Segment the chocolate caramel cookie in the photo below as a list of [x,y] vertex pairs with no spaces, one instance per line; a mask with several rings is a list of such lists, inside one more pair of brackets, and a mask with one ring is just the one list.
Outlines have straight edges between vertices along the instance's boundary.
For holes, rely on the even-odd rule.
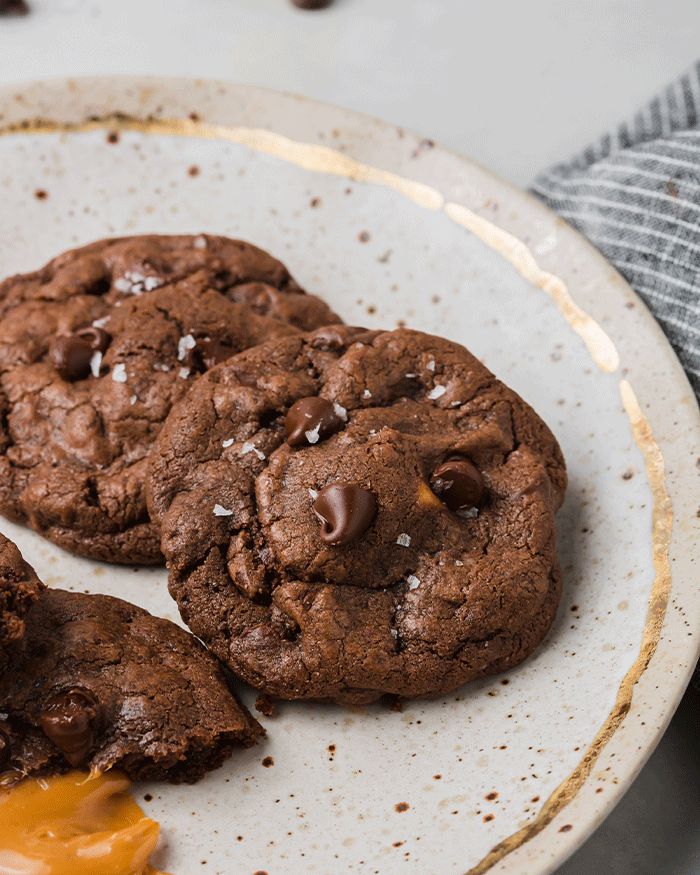
[[339,320],[322,301],[301,291],[280,262],[252,245],[223,237],[201,236],[147,236],[101,241],[59,256],[38,272],[6,279],[0,287],[0,511],[11,519],[24,522],[59,545],[74,552],[106,561],[150,564],[160,562],[159,534],[148,518],[143,491],[147,454],[172,404],[184,396],[197,375],[232,354],[267,339]]
[[561,451],[551,432],[531,408],[459,344],[410,330],[368,331],[341,326],[275,340],[239,354],[209,371],[171,412],[151,455],[149,499],[152,516],[160,522],[171,591],[186,622],[215,654],[248,682],[277,697],[328,699],[340,702],[369,702],[385,694],[409,697],[444,693],[474,678],[511,667],[531,653],[550,627],[560,596],[560,575],[555,546],[555,513],[563,499],[567,478]]
[[5,780],[26,775],[49,775],[77,768],[103,772],[116,767],[134,779],[161,779],[192,782],[219,765],[238,745],[251,746],[264,731],[235,697],[220,666],[195,638],[179,627],[126,602],[106,596],[67,592],[48,588],[26,616],[24,639],[0,677],[0,772]]

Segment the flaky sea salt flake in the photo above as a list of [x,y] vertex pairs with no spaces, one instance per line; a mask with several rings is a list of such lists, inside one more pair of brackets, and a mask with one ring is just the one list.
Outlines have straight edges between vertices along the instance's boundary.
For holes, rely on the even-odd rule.
[[247,441],[242,444],[240,452],[242,456],[252,452],[257,456],[259,460],[264,460],[266,457],[264,453],[260,450],[250,441]]
[[446,387],[438,383],[427,395],[428,400],[434,400],[438,399],[443,396],[447,392]]
[[222,441],[222,446],[223,448],[227,448],[231,446],[234,442],[234,438],[230,438]]
[[193,349],[196,345],[196,340],[190,333],[181,337],[178,342],[178,361],[183,361],[188,350]]
[[338,403],[334,403],[333,408],[335,413],[343,422],[347,422],[347,409]]
[[420,584],[420,579],[413,575],[407,575],[408,590],[413,590],[417,588]]
[[103,356],[101,351],[95,351],[90,360],[90,367],[93,377],[98,378],[100,375],[100,370]]
[[119,363],[115,364],[112,370],[112,381],[120,383],[127,383],[127,376],[125,364]]
[[305,431],[305,436],[309,444],[314,444],[318,443],[320,436],[320,431],[321,423],[318,423],[315,428]]
[[233,516],[233,511],[228,509],[217,503],[213,507],[213,514],[216,516]]
[[396,544],[405,547],[409,547],[411,542],[411,537],[406,533],[400,533],[396,540]]
[[183,379],[187,379],[189,377],[190,373],[190,369],[185,367],[181,367],[179,370],[178,374],[179,378]]

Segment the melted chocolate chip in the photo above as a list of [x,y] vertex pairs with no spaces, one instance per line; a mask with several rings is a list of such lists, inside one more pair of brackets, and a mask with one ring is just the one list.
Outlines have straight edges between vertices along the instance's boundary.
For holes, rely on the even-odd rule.
[[0,772],[9,765],[11,753],[9,738],[7,736],[4,731],[0,730]]
[[48,702],[40,715],[40,722],[43,733],[60,749],[69,765],[76,767],[84,763],[94,743],[100,709],[91,693],[79,688],[73,688],[57,694]]
[[313,504],[313,511],[321,523],[320,535],[324,542],[335,545],[344,545],[356,539],[365,532],[376,516],[377,506],[374,495],[369,491],[355,484],[343,483],[333,483],[323,488]]
[[87,342],[90,346],[91,350],[105,353],[111,342],[111,337],[107,331],[97,327],[92,326],[76,332],[75,336]]
[[90,375],[91,371],[90,364],[94,351],[87,341],[74,335],[72,336],[63,336],[55,338],[51,344],[49,352],[51,363],[62,378],[67,381],[75,381],[84,379]]
[[485,489],[483,479],[479,471],[468,459],[461,457],[449,459],[437,467],[431,476],[431,487],[451,511],[457,512],[465,509],[479,507],[483,501]]
[[59,374],[64,380],[73,381],[84,379],[90,375],[92,355],[96,352],[105,353],[111,341],[111,336],[101,328],[89,327],[79,331],[72,335],[56,337],[51,344],[49,354],[51,362]]
[[287,443],[294,447],[314,444],[336,432],[342,427],[343,421],[332,402],[317,396],[301,398],[291,406],[285,418],[285,429],[287,436]]

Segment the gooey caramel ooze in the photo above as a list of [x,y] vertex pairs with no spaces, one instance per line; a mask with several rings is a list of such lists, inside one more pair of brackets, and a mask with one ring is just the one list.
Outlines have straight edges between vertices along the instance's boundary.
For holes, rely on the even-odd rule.
[[44,780],[27,779],[5,791],[0,790],[0,871],[20,875],[158,875],[148,862],[157,845],[160,831],[158,823],[146,817],[141,809],[128,793],[130,781],[119,773],[110,773],[94,777],[80,772],[72,772],[66,775]]

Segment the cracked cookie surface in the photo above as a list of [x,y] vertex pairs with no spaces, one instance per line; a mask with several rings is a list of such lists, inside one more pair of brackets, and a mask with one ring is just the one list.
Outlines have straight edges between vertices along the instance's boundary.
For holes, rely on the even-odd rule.
[[339,320],[320,299],[302,292],[280,262],[252,245],[223,237],[201,236],[145,236],[102,241],[60,255],[39,272],[8,278],[0,286],[0,511],[11,519],[24,522],[67,550],[107,561],[150,564],[161,562],[157,531],[148,518],[144,495],[145,462],[153,441],[172,404],[185,395],[196,374],[231,354],[267,339]]
[[365,703],[386,694],[409,697],[444,693],[473,678],[510,667],[529,655],[546,633],[555,615],[561,586],[555,546],[555,516],[566,487],[565,465],[555,438],[534,411],[459,344],[406,329],[384,332],[338,326],[301,336],[278,339],[238,355],[208,372],[170,415],[151,456],[148,505],[160,523],[171,591],[190,629],[243,679],[275,696]]
[[25,562],[16,546],[0,533],[0,674],[4,670],[9,654],[23,639],[25,628],[25,617],[39,596],[44,587],[31,566]]
[[251,746],[264,731],[236,699],[219,664],[194,637],[170,621],[154,617],[132,604],[107,596],[46,589],[27,616],[23,645],[0,678],[0,771],[6,779],[14,775],[51,775],[76,767],[100,771],[118,768],[134,779],[162,779],[191,782],[222,763],[238,745]]

